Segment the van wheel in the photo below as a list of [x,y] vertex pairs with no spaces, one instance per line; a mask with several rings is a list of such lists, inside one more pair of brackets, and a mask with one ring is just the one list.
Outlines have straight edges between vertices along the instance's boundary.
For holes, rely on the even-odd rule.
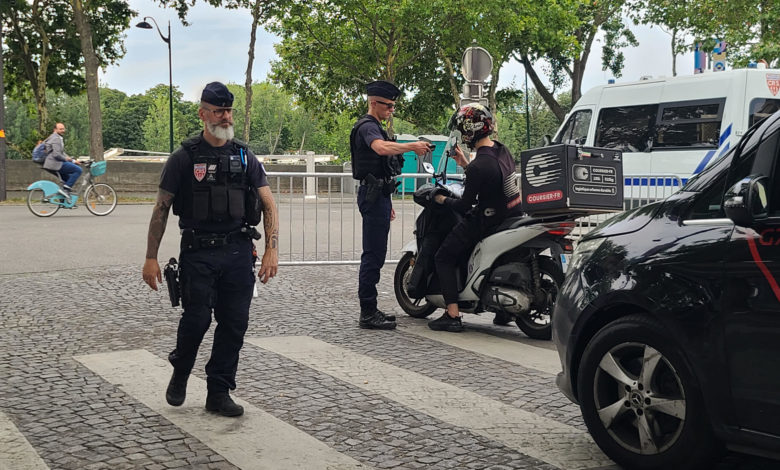
[[436,309],[436,305],[429,304],[425,298],[410,298],[406,290],[407,281],[412,271],[413,263],[416,258],[414,254],[407,252],[398,263],[394,275],[394,289],[397,301],[403,310],[412,317],[417,318],[426,318]]
[[537,300],[531,305],[531,309],[528,313],[517,315],[515,321],[519,328],[530,338],[544,340],[550,340],[552,331],[551,324],[551,317],[555,302],[564,279],[564,275],[561,268],[552,260],[546,257],[540,257],[538,260],[541,279],[542,298]]
[[719,449],[709,424],[698,384],[677,344],[659,322],[644,315],[632,315],[618,320],[606,326],[591,339],[584,352],[578,376],[578,394],[583,418],[592,437],[607,456],[626,468],[647,470],[652,469],[688,469],[709,468]]

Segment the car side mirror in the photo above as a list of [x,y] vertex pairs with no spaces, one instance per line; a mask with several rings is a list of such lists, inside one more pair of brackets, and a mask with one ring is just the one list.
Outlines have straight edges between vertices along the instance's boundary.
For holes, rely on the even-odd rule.
[[728,191],[725,196],[724,203],[724,210],[728,218],[739,226],[748,227],[755,225],[757,221],[767,217],[768,206],[767,191],[766,184],[769,182],[767,176],[753,175],[745,178],[733,185]]
[[549,134],[545,134],[542,138],[542,145],[543,147],[550,146],[552,142],[552,138]]

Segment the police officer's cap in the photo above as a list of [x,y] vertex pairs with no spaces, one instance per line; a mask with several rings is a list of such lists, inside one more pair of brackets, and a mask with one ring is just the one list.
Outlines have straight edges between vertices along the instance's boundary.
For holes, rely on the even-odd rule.
[[400,94],[400,90],[391,82],[382,80],[378,80],[367,84],[366,89],[368,96],[379,96],[394,101],[397,99]]
[[234,96],[223,83],[217,82],[211,82],[204,87],[201,97],[201,101],[219,107],[232,107]]

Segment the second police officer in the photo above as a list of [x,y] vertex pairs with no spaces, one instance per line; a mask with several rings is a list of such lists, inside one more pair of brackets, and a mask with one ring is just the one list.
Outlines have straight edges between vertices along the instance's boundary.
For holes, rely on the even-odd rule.
[[200,344],[214,316],[216,325],[211,356],[206,366],[207,386],[206,410],[225,416],[240,416],[244,409],[230,398],[229,391],[236,388],[235,378],[244,336],[248,326],[249,309],[255,284],[253,267],[254,259],[252,238],[260,238],[253,226],[259,224],[261,211],[265,234],[265,248],[258,276],[263,284],[276,275],[278,267],[278,219],[275,205],[262,165],[244,144],[233,140],[233,95],[223,83],[213,82],[204,87],[198,113],[205,126],[201,134],[184,142],[168,159],[162,171],[157,201],[154,207],[149,228],[146,259],[143,269],[143,279],[154,290],[162,279],[157,257],[170,209],[178,216],[182,237],[179,263],[183,312],[179,322],[175,349],[167,356],[174,369],[166,394],[169,405],[178,406],[184,403],[188,378],[194,365]]
[[392,329],[396,327],[395,316],[384,314],[377,306],[377,284],[380,278],[380,271],[385,261],[390,223],[395,217],[391,196],[397,186],[394,177],[401,173],[404,152],[411,151],[421,156],[430,150],[429,144],[421,141],[398,143],[391,140],[381,123],[390,119],[395,109],[395,103],[401,92],[392,82],[381,80],[366,84],[368,113],[358,120],[350,133],[350,144],[353,177],[360,181],[357,197],[358,208],[362,217],[362,250],[358,284],[358,294],[360,305],[359,327],[370,329]]

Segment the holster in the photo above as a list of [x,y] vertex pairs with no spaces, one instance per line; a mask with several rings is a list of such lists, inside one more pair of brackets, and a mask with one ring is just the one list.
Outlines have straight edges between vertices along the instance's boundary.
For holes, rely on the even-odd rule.
[[375,175],[369,174],[364,178],[366,189],[366,195],[365,199],[369,204],[373,204],[378,198],[380,194],[382,187],[382,182],[376,179]]
[[179,305],[181,297],[181,289],[179,275],[179,267],[176,258],[171,258],[164,268],[164,275],[168,289],[168,293],[173,308]]

